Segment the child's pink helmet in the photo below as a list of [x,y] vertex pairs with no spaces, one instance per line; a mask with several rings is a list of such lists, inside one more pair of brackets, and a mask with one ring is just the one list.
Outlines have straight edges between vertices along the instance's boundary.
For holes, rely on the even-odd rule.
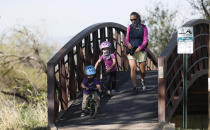
[[100,48],[101,50],[105,48],[109,48],[111,45],[111,43],[107,41],[105,41],[100,44]]

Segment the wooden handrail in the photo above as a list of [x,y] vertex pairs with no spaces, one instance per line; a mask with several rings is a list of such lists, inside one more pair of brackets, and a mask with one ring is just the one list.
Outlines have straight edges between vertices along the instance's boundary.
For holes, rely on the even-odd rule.
[[88,36],[89,34],[94,32],[101,28],[109,27],[113,28],[117,28],[123,30],[124,32],[126,31],[126,27],[120,24],[111,22],[106,22],[108,23],[98,23],[90,26],[83,30],[75,36],[60,49],[49,61],[48,63],[50,63],[57,64],[60,59],[61,58],[62,58],[71,51],[72,48],[78,44],[79,44],[78,41],[83,41],[81,40],[85,38],[84,37]]

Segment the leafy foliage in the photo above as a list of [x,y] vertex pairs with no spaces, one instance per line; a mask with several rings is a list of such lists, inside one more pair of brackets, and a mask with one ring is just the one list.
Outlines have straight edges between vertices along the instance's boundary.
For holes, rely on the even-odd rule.
[[175,33],[176,29],[175,22],[175,18],[177,13],[176,11],[172,12],[171,12],[167,9],[162,8],[161,4],[158,4],[155,8],[154,10],[150,10],[148,11],[149,13],[148,17],[145,17],[146,20],[145,20],[147,27],[148,25],[149,39],[149,46],[148,46],[153,52],[156,56],[159,56],[160,54],[166,46],[174,33]]

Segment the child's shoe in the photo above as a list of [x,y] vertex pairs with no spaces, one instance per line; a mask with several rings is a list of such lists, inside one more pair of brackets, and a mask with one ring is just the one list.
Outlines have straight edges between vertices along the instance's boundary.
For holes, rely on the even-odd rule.
[[111,98],[112,94],[112,93],[109,89],[107,92],[108,96],[110,96]]
[[85,115],[85,111],[82,111],[81,116],[82,117],[86,116]]

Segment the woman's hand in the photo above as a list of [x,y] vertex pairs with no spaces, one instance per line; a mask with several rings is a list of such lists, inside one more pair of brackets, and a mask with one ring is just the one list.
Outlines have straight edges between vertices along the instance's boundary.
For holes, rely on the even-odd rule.
[[135,52],[136,53],[141,51],[142,50],[138,47]]
[[132,46],[129,42],[127,45],[130,50],[132,47]]

